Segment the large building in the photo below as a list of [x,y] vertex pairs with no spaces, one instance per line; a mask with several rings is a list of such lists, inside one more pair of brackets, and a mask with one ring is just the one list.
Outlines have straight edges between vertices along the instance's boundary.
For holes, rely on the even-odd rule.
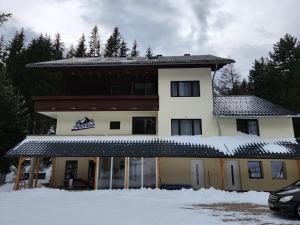
[[216,71],[234,60],[207,55],[186,55],[182,56],[167,56],[123,58],[76,58],[28,64],[30,69],[52,71],[54,76],[63,76],[60,96],[37,96],[33,99],[36,112],[56,119],[56,134],[45,136],[29,136],[14,148],[9,151],[6,155],[20,157],[16,188],[18,189],[22,163],[27,158],[52,157],[52,171],[51,186],[67,188],[70,179],[74,179],[74,185],[78,184],[91,189],[107,189],[153,187],[171,189],[213,187],[228,190],[260,190],[269,191],[280,188],[300,178],[300,149],[298,140],[294,138],[292,118],[300,115],[254,96],[213,96],[212,81]]

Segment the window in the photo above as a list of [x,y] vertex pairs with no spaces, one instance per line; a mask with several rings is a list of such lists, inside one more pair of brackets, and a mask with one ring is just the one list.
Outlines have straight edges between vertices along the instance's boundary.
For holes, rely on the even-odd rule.
[[74,179],[78,178],[77,177],[77,173],[78,161],[76,160],[67,160],[66,163],[65,176],[65,180]]
[[272,178],[273,179],[284,179],[286,178],[285,167],[285,163],[281,161],[274,161],[272,162],[271,162]]
[[263,178],[261,162],[259,161],[249,161],[248,164],[248,168],[249,178],[260,179],[258,178]]
[[111,131],[113,129],[120,129],[120,121],[111,121],[110,123],[110,127]]
[[171,81],[171,96],[174,97],[196,97],[200,96],[200,92],[199,81]]
[[171,130],[172,136],[181,135],[200,135],[202,134],[202,130],[201,119],[172,119],[171,122]]
[[151,82],[137,82],[135,83],[134,84],[134,95],[156,95],[156,90],[155,83]]
[[110,87],[110,91],[112,95],[117,95],[121,94],[121,86],[119,85],[113,84],[115,85],[111,85]]
[[133,117],[132,133],[135,134],[156,134],[156,118],[154,117]]
[[248,134],[255,135],[259,135],[258,119],[237,119],[237,131]]

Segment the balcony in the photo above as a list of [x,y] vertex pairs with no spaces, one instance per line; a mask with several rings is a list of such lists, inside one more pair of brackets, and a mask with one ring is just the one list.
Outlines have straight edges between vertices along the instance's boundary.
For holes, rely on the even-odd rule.
[[34,107],[36,112],[66,111],[159,111],[159,96],[122,96],[39,96],[33,97],[34,103]]

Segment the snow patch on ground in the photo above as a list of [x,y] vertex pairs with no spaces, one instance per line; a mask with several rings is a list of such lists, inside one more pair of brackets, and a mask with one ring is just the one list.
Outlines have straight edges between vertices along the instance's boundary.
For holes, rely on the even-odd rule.
[[[0,192],[0,224],[11,225],[51,225],[55,224],[66,225],[102,224],[109,225],[136,225],[140,224],[147,225],[183,225],[216,224],[240,224],[240,222],[224,222],[228,212],[217,212],[217,217],[215,211],[206,209],[196,208],[192,205],[201,204],[228,203],[248,203],[261,205],[266,208],[267,204],[268,193],[252,191],[242,193],[221,191],[212,188],[208,189],[202,189],[197,191],[185,189],[176,191],[144,189],[136,190],[109,190],[87,191],[74,192],[55,189],[40,188],[38,189],[24,190],[13,192]],[[276,224],[298,224],[294,221],[275,218],[269,212],[265,215],[260,215],[261,223]],[[244,216],[238,213],[232,213],[238,219]],[[245,224],[258,224],[250,221]]]

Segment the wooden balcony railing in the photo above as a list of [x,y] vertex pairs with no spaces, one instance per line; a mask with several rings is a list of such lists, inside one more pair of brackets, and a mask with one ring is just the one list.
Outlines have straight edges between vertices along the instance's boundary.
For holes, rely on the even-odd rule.
[[159,107],[159,96],[36,96],[34,98],[33,96],[35,112],[63,111],[158,111]]

